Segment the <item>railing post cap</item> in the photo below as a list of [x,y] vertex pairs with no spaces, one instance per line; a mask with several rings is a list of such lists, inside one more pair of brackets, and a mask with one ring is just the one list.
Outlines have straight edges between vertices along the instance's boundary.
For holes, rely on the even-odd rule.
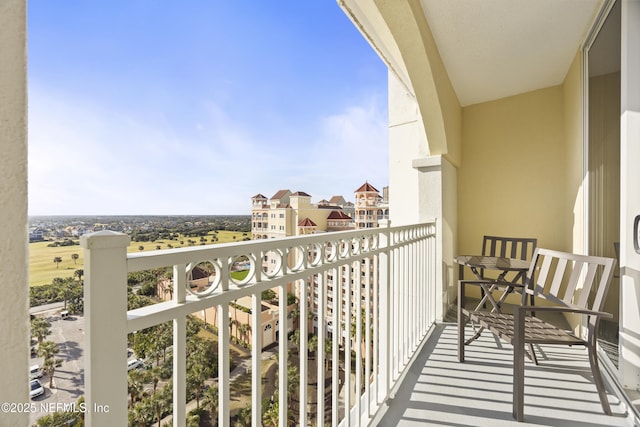
[[123,233],[106,230],[91,233],[81,236],[80,239],[81,246],[86,249],[98,249],[115,248],[119,247],[126,248],[130,243],[131,239],[129,235]]

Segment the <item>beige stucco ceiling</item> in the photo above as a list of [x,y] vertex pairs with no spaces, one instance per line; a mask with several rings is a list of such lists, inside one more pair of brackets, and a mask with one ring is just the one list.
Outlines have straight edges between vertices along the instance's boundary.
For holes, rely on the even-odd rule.
[[517,94],[562,83],[571,64],[582,45],[602,5],[604,0],[420,0],[437,46],[455,91],[462,106],[474,104]]

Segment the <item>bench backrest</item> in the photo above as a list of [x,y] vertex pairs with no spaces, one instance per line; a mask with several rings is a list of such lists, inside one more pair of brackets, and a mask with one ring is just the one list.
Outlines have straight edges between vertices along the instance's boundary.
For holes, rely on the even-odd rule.
[[[530,289],[536,297],[541,297],[556,302],[596,311],[602,311],[615,264],[615,259],[593,256],[588,256],[568,253],[546,249],[537,248],[534,252],[531,266],[526,279]],[[530,284],[532,276],[534,278],[533,285]]]
[[491,236],[483,236],[482,255],[487,256],[492,256],[503,257],[526,260],[531,259],[537,246],[537,239],[533,238],[520,238]]

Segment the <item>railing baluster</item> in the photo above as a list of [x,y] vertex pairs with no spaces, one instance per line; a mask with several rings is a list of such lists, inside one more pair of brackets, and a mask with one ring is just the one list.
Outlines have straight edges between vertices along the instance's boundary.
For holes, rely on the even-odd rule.
[[[230,343],[229,316],[230,304],[242,297],[251,296],[251,345],[252,425],[262,424],[262,341],[263,335],[261,291],[272,288],[278,293],[279,425],[286,426],[288,413],[288,313],[287,294],[292,283],[297,286],[299,301],[300,337],[299,388],[300,412],[294,415],[302,426],[314,421],[320,426],[325,425],[325,339],[328,327],[326,321],[331,320],[332,346],[331,424],[344,426],[368,424],[389,396],[436,316],[436,276],[435,225],[429,224],[391,228],[387,220],[380,229],[249,242],[126,255],[128,236],[115,233],[118,239],[124,239],[119,247],[98,234],[84,243],[87,250],[86,272],[88,337],[100,337],[100,345],[88,338],[88,355],[104,348],[110,362],[96,365],[95,360],[88,357],[87,376],[87,397],[96,403],[108,402],[102,396],[113,398],[121,392],[122,398],[114,402],[106,424],[100,424],[100,416],[93,413],[94,425],[114,425],[114,420],[127,417],[126,375],[124,350],[127,332],[169,321],[173,321],[174,347],[173,385],[174,391],[173,426],[186,425],[186,322],[189,314],[217,307],[218,349],[219,425],[230,425]],[[114,313],[126,311],[126,272],[173,266],[173,300],[129,312],[119,327]],[[204,296],[187,295],[187,265],[209,259],[220,263],[214,291]],[[308,327],[310,308],[317,317],[317,394],[316,414],[310,413],[308,389]],[[229,273],[232,261],[244,254],[252,264],[253,276],[240,286],[230,286]],[[282,265],[276,274],[262,273],[262,263],[270,252]],[[107,366],[108,379],[95,375]],[[119,294],[120,306],[108,303]],[[101,287],[107,286],[109,297],[102,297]],[[100,323],[108,325],[109,332],[101,332]],[[351,350],[355,353],[355,369],[351,365]],[[99,307],[107,305],[108,314],[102,313]],[[326,318],[327,311],[332,311],[331,319]]]
[[257,426],[262,424],[262,363],[262,327],[261,306],[262,304],[260,292],[254,292],[252,296],[252,321],[251,325],[252,337],[252,425]]
[[[173,318],[173,372],[186,372],[186,317]],[[186,423],[186,375],[178,376],[173,375],[173,427],[185,427]],[[173,273],[174,291],[173,298],[177,305],[186,302],[186,291],[187,281],[185,264],[173,265]]]

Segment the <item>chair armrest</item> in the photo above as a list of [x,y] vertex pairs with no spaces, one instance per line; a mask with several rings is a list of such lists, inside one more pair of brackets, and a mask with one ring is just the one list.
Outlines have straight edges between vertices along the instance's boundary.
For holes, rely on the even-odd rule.
[[521,311],[550,312],[564,312],[568,313],[581,314],[600,317],[605,318],[611,318],[614,316],[612,314],[605,312],[591,310],[575,306],[568,305],[566,306],[515,306],[514,311],[517,316],[517,312]]

